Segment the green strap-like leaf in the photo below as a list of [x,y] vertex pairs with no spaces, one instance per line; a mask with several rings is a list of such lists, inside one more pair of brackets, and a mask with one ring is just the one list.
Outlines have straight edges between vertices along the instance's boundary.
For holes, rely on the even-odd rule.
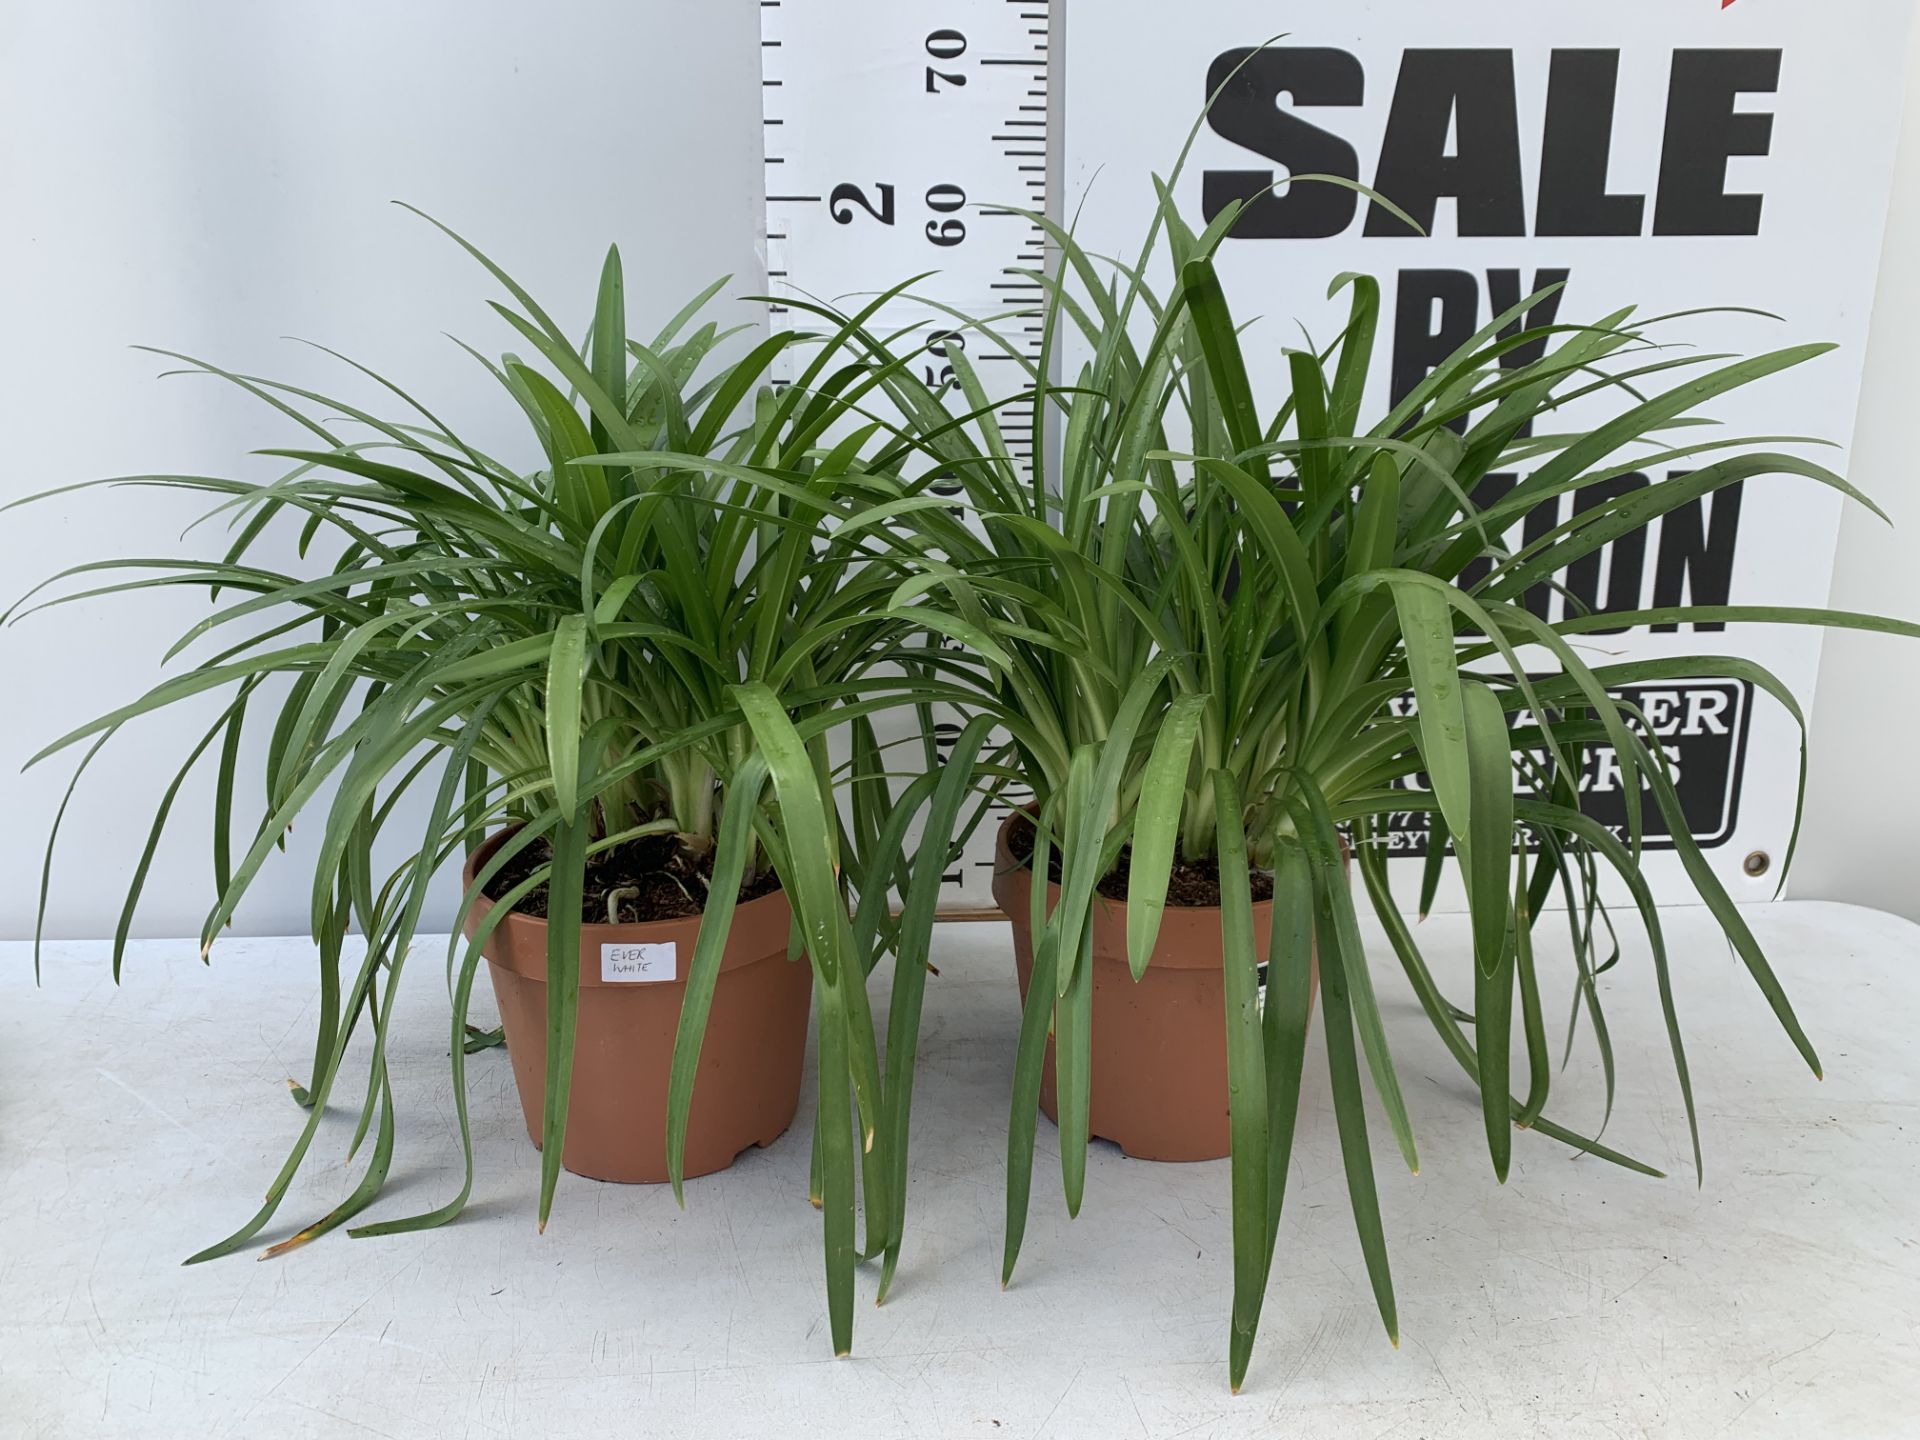
[[1042,943],[1052,847],[1049,828],[1054,819],[1045,807],[1035,819],[1035,840],[1031,860],[1029,931],[1033,942],[1033,959],[1016,1047],[1007,1146],[1007,1179],[1006,1212],[1001,1283],[1003,1290],[1010,1283],[1022,1244],[1029,1208],[1038,1112],[1046,1051],[1055,1008],[1054,949]]
[[[1529,1081],[1526,1099],[1514,1122],[1518,1128],[1527,1129],[1538,1119],[1548,1099],[1551,1080],[1551,1065],[1531,935],[1533,910],[1529,902],[1528,888],[1522,878],[1516,885],[1513,934],[1516,976],[1521,1001],[1522,1021],[1528,1059]],[[1552,871],[1544,864],[1539,868],[1550,877]]]
[[854,1160],[851,1130],[855,1117],[849,1097],[847,1036],[843,1018],[824,1003],[817,1011],[817,1038],[819,1086],[817,1129],[821,1162],[818,1190],[823,1219],[826,1276],[832,1344],[836,1357],[850,1354],[852,1345],[854,1268],[857,1258],[854,1201]]
[[1492,972],[1474,966],[1477,1069],[1484,1125],[1496,1178],[1504,1185],[1509,1171],[1513,1125],[1509,1113],[1511,1024],[1514,986],[1514,950],[1509,933],[1497,948]]
[[1245,1374],[1257,1328],[1268,1271],[1268,1101],[1251,896],[1241,794],[1230,772],[1218,768],[1210,776],[1218,830],[1223,987],[1226,1019],[1234,1283],[1230,1340],[1230,1384],[1237,1393]]
[[1149,664],[1130,684],[1101,743],[1077,746],[1069,761],[1063,840],[1061,902],[1048,926],[1050,941],[1059,947],[1057,993],[1064,997],[1082,949],[1081,938],[1089,925],[1094,892],[1110,857],[1105,847],[1134,740],[1146,718],[1148,709],[1173,663],[1173,657],[1161,656]]
[[1457,662],[1451,609],[1444,598],[1423,587],[1394,584],[1392,592],[1400,622],[1406,659],[1417,701],[1422,753],[1439,804],[1455,843],[1472,834],[1472,777],[1466,742],[1466,717]]
[[977,716],[965,726],[949,754],[931,803],[903,913],[888,1022],[884,1160],[890,1171],[892,1230],[886,1241],[882,1275],[875,1303],[884,1302],[895,1275],[904,1235],[910,1119],[915,1063],[928,964],[928,947],[938,899],[947,869],[950,839],[964,801],[973,784],[975,762],[992,728],[991,717]]
[[[1057,1110],[1063,1189],[1070,1216],[1077,1216],[1084,1190],[1087,1148],[1090,1136],[1091,1000],[1091,917],[1084,915],[1070,933],[1062,915],[1072,901],[1063,885],[1063,897],[1040,943],[1051,948],[1067,977],[1057,996],[1054,1022]],[[1097,871],[1104,826],[1099,819],[1100,807],[1088,798],[1095,782],[1097,751],[1087,744],[1076,749],[1070,766],[1066,794],[1067,829],[1064,839],[1069,866],[1088,872]],[[1071,957],[1070,967],[1061,957]],[[1036,886],[1043,878],[1036,872]]]
[[[1159,932],[1187,790],[1193,745],[1208,698],[1189,694],[1176,700],[1162,721],[1142,776],[1135,808],[1128,876],[1127,911],[1128,960],[1135,981],[1144,974]],[[1241,822],[1237,815],[1231,825],[1237,829]]]
[[676,1203],[684,1207],[683,1182],[687,1125],[705,1032],[744,874],[754,846],[754,822],[769,771],[763,757],[754,754],[736,769],[726,785],[726,801],[696,942],[690,962],[676,1034],[669,1080],[666,1143],[668,1173]]
[[556,804],[563,816],[577,817],[580,802],[579,787],[581,762],[582,690],[585,677],[588,617],[580,614],[565,615],[555,628],[549,655],[546,698],[546,741]]
[[1267,1251],[1271,1266],[1285,1194],[1299,1105],[1314,986],[1314,903],[1311,865],[1296,838],[1283,837],[1276,843],[1269,956],[1263,1017],[1263,1052],[1267,1069],[1268,1126]]
[[[1435,985],[1409,929],[1394,902],[1387,883],[1385,859],[1371,843],[1359,846],[1359,865],[1388,938],[1428,1018],[1458,1064],[1471,1078],[1478,1075],[1477,1055],[1472,1044],[1464,1037],[1453,1008]],[[1654,1178],[1664,1178],[1663,1172],[1634,1158],[1601,1145],[1542,1117],[1531,1126],[1536,1132],[1617,1165]],[[1516,1103],[1513,1108],[1517,1116],[1521,1107]]]
[[[1242,353],[1227,301],[1211,260],[1203,257],[1188,261],[1182,271],[1186,301],[1193,319],[1194,330],[1206,359],[1206,375],[1214,387],[1233,447],[1239,453],[1260,445],[1262,433]],[[1267,478],[1264,460],[1255,460],[1255,477],[1264,482]]]
[[1469,776],[1473,799],[1470,834],[1461,836],[1460,857],[1467,884],[1476,968],[1485,976],[1501,963],[1511,923],[1510,908],[1513,836],[1514,775],[1510,736],[1501,700],[1488,685],[1468,678],[1462,682]]
[[1737,905],[1733,902],[1693,836],[1672,781],[1651,750],[1639,741],[1643,766],[1649,773],[1649,786],[1668,825],[1689,878],[1701,900],[1709,907],[1726,937],[1766,999],[1774,1015],[1815,1077],[1822,1077],[1822,1065],[1781,984]]
[[1317,932],[1323,942],[1320,946],[1324,1023],[1335,1114],[1351,1207],[1377,1306],[1390,1339],[1398,1347],[1397,1314],[1370,1153],[1354,1041],[1348,979],[1352,967],[1335,939],[1335,928],[1324,889],[1317,894]]
[[1324,909],[1327,924],[1316,926],[1318,950],[1324,970],[1330,946],[1340,947],[1346,979],[1347,1006],[1359,1031],[1373,1082],[1409,1171],[1419,1172],[1417,1150],[1365,958],[1338,835],[1324,796],[1310,777],[1298,772],[1293,777],[1297,795],[1290,811],[1312,865],[1317,907]]
[[[836,1354],[848,1354],[852,1341],[853,1268],[857,1257],[854,1215],[854,1156],[848,1136],[856,1115],[848,1110],[849,1084],[857,1111],[862,1155],[871,1153],[882,1112],[882,1095],[865,985],[865,969],[852,950],[851,922],[836,877],[838,824],[830,820],[820,772],[779,699],[764,685],[752,683],[730,687],[766,761],[779,804],[785,856],[775,855],[816,977],[823,1202],[830,1319]],[[880,1234],[888,1230],[883,1168],[869,1172],[868,1199],[884,1213],[868,1217]]]
[[568,1121],[578,1017],[584,878],[588,837],[586,825],[569,820],[557,826],[552,844],[553,859],[548,889],[547,1000],[547,1045],[538,1224],[543,1232],[548,1220],[562,1163],[564,1139]]

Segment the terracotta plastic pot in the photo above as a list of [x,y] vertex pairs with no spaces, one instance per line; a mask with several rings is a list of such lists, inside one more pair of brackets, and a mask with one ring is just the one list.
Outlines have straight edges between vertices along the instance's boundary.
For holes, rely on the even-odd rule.
[[[1090,1133],[1115,1142],[1131,1158],[1191,1162],[1228,1156],[1231,1148],[1220,909],[1168,905],[1148,967],[1136,983],[1127,960],[1126,905],[1095,893],[1092,915],[1092,1008],[1089,1086]],[[1014,857],[1007,842],[1011,816],[998,833],[992,893],[1011,923],[1020,991],[1026,998],[1033,964],[1030,865]],[[1254,904],[1254,931],[1259,962],[1267,962],[1273,902]],[[1053,1043],[1048,1039],[1040,1102],[1048,1117],[1057,1120]],[[1049,883],[1048,912],[1059,902],[1059,886]]]
[[[562,1163],[571,1172],[602,1180],[657,1183],[667,1180],[665,1134],[671,1058],[691,960],[701,918],[636,924],[582,926],[580,995],[573,1077]],[[737,906],[718,977],[689,1113],[684,1172],[689,1177],[726,1169],[743,1149],[770,1144],[787,1129],[797,1109],[811,996],[811,967],[803,960],[787,961],[790,908],[784,893],[776,891]],[[497,927],[484,947],[529,1135],[539,1146],[544,1108],[547,1025],[547,920],[512,912]],[[508,836],[510,830],[491,837],[467,860],[465,883]],[[482,895],[466,917],[469,938],[493,905]]]

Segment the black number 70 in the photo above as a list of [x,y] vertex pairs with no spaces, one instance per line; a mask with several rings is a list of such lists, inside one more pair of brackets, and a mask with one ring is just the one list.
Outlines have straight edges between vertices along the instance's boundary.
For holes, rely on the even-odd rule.
[[[958,59],[968,49],[966,37],[960,32],[950,29],[940,29],[929,34],[925,42],[926,52],[936,60],[949,61]],[[930,65],[925,68],[925,88],[927,93],[940,93],[936,81],[943,81],[955,87],[964,87],[967,82],[964,74],[941,71]]]

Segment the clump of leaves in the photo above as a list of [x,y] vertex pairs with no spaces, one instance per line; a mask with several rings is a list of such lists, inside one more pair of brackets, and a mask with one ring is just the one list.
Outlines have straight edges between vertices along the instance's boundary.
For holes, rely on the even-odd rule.
[[[466,887],[447,954],[452,1082],[467,1179],[444,1206],[350,1231],[369,1236],[438,1226],[460,1214],[472,1187],[466,1088],[469,1004],[484,942],[517,900],[545,884],[552,917],[578,918],[587,858],[639,837],[670,835],[712,855],[712,889],[691,967],[672,1075],[668,1161],[678,1196],[693,1079],[728,925],[742,880],[771,865],[796,910],[796,941],[814,970],[821,1072],[815,1194],[823,1200],[834,1348],[851,1345],[856,1156],[862,1156],[871,1248],[890,1236],[904,1168],[876,1138],[905,1124],[887,1113],[865,981],[874,959],[897,934],[884,895],[909,879],[905,811],[889,805],[872,716],[942,696],[923,661],[888,662],[916,625],[912,609],[891,603],[902,565],[883,542],[886,522],[927,505],[857,459],[875,429],[855,412],[878,378],[842,356],[847,334],[779,333],[749,346],[704,316],[716,284],[645,342],[629,335],[619,252],[609,251],[583,345],[491,260],[454,236],[506,291],[493,307],[525,350],[491,359],[469,351],[527,422],[544,462],[527,474],[469,444],[399,386],[354,365],[405,409],[398,419],[298,387],[175,356],[258,397],[300,432],[300,443],[269,451],[291,467],[271,482],[143,474],[94,483],[206,493],[234,536],[221,559],[100,559],[62,573],[59,595],[9,612],[170,585],[204,588],[211,608],[167,653],[212,648],[175,677],[49,744],[34,761],[91,743],[79,768],[123,728],[212,692],[227,701],[165,790],[117,925],[114,974],[177,794],[209,751],[217,757],[212,844],[215,896],[201,935],[208,951],[297,818],[312,815],[324,831],[312,876],[311,921],[319,957],[319,1016],[311,1075],[293,1090],[310,1116],[256,1215],[195,1261],[233,1252],[269,1224],[314,1140],[358,1029],[373,1040],[351,1151],[374,1136],[364,1181],[335,1209],[268,1253],[278,1253],[353,1219],[379,1195],[395,1151],[395,1117],[385,1053],[403,972],[435,877],[503,825],[518,827]],[[553,1203],[566,1124],[579,983],[579,926],[549,926],[549,1031],[539,1220]],[[456,932],[485,888],[531,846],[547,845],[552,859],[522,871],[464,946]],[[313,574],[288,573],[258,558],[266,538],[292,526],[301,556],[327,557]],[[265,735],[261,810],[236,771],[249,733]],[[398,837],[407,858],[385,869],[410,793],[428,796],[425,830]],[[854,732],[851,762],[831,764],[827,739],[840,726]],[[939,865],[926,863],[910,903],[925,912]],[[792,385],[771,383],[781,359],[796,359]],[[836,784],[853,792],[849,823],[836,803]]]
[[[1219,859],[1231,1100],[1234,1271],[1229,1377],[1238,1388],[1251,1354],[1285,1194],[1318,954],[1332,1094],[1356,1225],[1381,1316],[1397,1343],[1398,1322],[1366,1135],[1363,1068],[1407,1165],[1418,1168],[1415,1138],[1366,962],[1342,851],[1350,847],[1414,995],[1480,1093],[1492,1168],[1504,1181],[1516,1127],[1652,1175],[1656,1170],[1548,1118],[1550,1061],[1532,940],[1550,897],[1564,900],[1582,1006],[1613,1076],[1597,974],[1609,961],[1601,873],[1617,875],[1644,924],[1698,1167],[1697,1121],[1662,929],[1640,866],[1647,805],[1661,813],[1690,879],[1810,1068],[1819,1063],[1758,943],[1686,827],[1667,759],[1622,686],[1689,676],[1748,680],[1801,719],[1792,693],[1753,661],[1721,654],[1590,665],[1579,637],[1634,625],[1753,622],[1839,626],[1916,636],[1920,628],[1872,616],[1756,605],[1674,606],[1544,621],[1522,601],[1568,566],[1682,506],[1757,474],[1794,475],[1870,504],[1839,475],[1762,437],[1678,438],[1716,398],[1813,360],[1829,347],[1806,344],[1747,359],[1671,352],[1656,342],[1665,320],[1620,311],[1589,325],[1531,325],[1542,292],[1497,317],[1382,415],[1363,416],[1380,312],[1376,280],[1342,275],[1328,293],[1351,296],[1346,327],[1327,349],[1289,352],[1286,391],[1261,405],[1213,261],[1238,212],[1231,207],[1196,235],[1162,186],[1154,228],[1133,265],[1100,260],[1044,216],[1060,266],[1022,273],[1045,287],[1040,357],[1030,360],[994,319],[961,319],[969,339],[1026,367],[1032,434],[1058,433],[1059,458],[1022,475],[964,345],[947,344],[956,398],[901,369],[888,382],[924,485],[952,477],[973,523],[964,542],[920,555],[895,597],[938,607],[992,643],[968,708],[1002,727],[1008,743],[983,763],[983,777],[1030,788],[1038,827],[1034,872],[1060,860],[1060,903],[1044,916],[1036,884],[1036,960],[1014,1071],[1003,1280],[1010,1280],[1025,1231],[1044,1045],[1056,1046],[1063,1191],[1077,1213],[1086,1175],[1091,1017],[1090,913],[1096,886],[1129,844],[1128,951],[1136,977],[1150,960],[1175,854]],[[1471,904],[1475,978],[1470,1008],[1442,995],[1389,888],[1380,840],[1390,813],[1432,816],[1423,912],[1451,852]],[[1576,508],[1571,519],[1511,550],[1505,536],[1532,506],[1637,471],[1666,477]],[[1613,750],[1629,800],[1624,835],[1583,811],[1578,777],[1592,749]],[[1273,874],[1270,979],[1260,1005],[1249,867]],[[1617,403],[1594,429],[1553,433],[1555,413],[1584,398]],[[1528,472],[1497,504],[1472,498],[1495,469]],[[1507,1058],[1517,1017],[1527,1061],[1517,1094]],[[1164,256],[1173,278],[1162,295],[1145,278]]]

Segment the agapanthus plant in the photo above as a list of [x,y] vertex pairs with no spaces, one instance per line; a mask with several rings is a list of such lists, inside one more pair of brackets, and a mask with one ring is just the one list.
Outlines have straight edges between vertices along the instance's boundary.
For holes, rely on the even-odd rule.
[[[871,716],[940,697],[926,663],[888,664],[917,619],[890,597],[905,572],[886,544],[886,523],[931,505],[857,462],[873,430],[855,411],[882,379],[844,353],[847,334],[782,331],[752,344],[705,317],[717,284],[644,343],[629,336],[619,253],[609,252],[583,345],[477,249],[459,241],[506,290],[497,310],[525,355],[472,356],[527,423],[541,459],[529,470],[480,451],[395,384],[363,371],[404,410],[393,419],[327,395],[177,357],[250,392],[287,418],[296,442],[267,452],[291,466],[271,482],[144,474],[95,483],[203,492],[234,533],[222,557],[100,560],[63,573],[64,593],[12,611],[163,586],[204,587],[210,608],[168,652],[202,651],[188,669],[49,745],[37,761],[213,692],[227,700],[166,789],[117,927],[114,974],[176,796],[202,758],[214,753],[214,901],[201,933],[207,951],[298,818],[323,828],[310,895],[321,1002],[311,1073],[294,1089],[309,1118],[257,1214],[197,1260],[236,1250],[271,1221],[313,1142],[357,1031],[374,1036],[353,1148],[374,1135],[366,1177],[343,1203],[274,1251],[311,1239],[360,1214],[383,1188],[397,1129],[385,1051],[416,929],[443,871],[504,825],[518,826],[462,894],[448,953],[451,1075],[467,1178],[449,1202],[424,1214],[360,1225],[354,1235],[438,1226],[460,1213],[473,1184],[465,1073],[471,993],[486,937],[512,907],[542,886],[554,920],[580,919],[588,858],[648,837],[669,837],[706,884],[675,1057],[668,1144],[676,1195],[699,1048],[732,910],[743,882],[769,865],[791,899],[817,994],[821,1077],[814,1192],[823,1203],[834,1347],[850,1345],[858,1154],[872,1248],[890,1234],[898,1172],[886,1145],[879,1058],[866,991],[867,970],[896,931],[883,898],[910,878],[905,810],[889,805]],[[539,1222],[551,1209],[566,1126],[580,963],[578,925],[552,923],[548,958],[549,1027]],[[292,530],[312,569],[294,574],[258,559],[269,536]],[[264,736],[265,771],[257,794],[236,772],[248,735]],[[468,943],[458,929],[488,886],[504,891]],[[851,762],[831,763],[827,739],[842,726],[852,731]],[[401,800],[426,797],[425,829],[415,831]],[[792,383],[772,383],[779,361],[793,365]]]
[[[1057,1054],[1061,1169],[1069,1213],[1080,1207],[1088,1143],[1091,905],[1125,848],[1128,955],[1137,978],[1152,955],[1175,859],[1217,861],[1225,953],[1235,1272],[1229,1372],[1236,1389],[1246,1370],[1273,1256],[1300,1096],[1316,953],[1332,1095],[1356,1225],[1382,1319],[1397,1338],[1397,1319],[1366,1134],[1363,1067],[1407,1165],[1417,1166],[1415,1139],[1362,945],[1344,855],[1351,852],[1415,996],[1480,1093],[1493,1169],[1504,1180],[1516,1127],[1651,1174],[1653,1168],[1547,1117],[1551,1064],[1531,938],[1550,900],[1565,904],[1578,995],[1613,1080],[1597,974],[1611,958],[1601,873],[1616,875],[1642,918],[1698,1164],[1697,1124],[1662,928],[1641,868],[1647,811],[1659,812],[1688,875],[1809,1066],[1819,1062],[1751,931],[1688,831],[1665,756],[1621,686],[1686,676],[1746,679],[1800,716],[1790,691],[1754,662],[1723,654],[1596,664],[1579,637],[1635,625],[1758,622],[1843,626],[1913,635],[1917,627],[1868,616],[1757,605],[1668,606],[1595,616],[1571,597],[1563,619],[1545,621],[1523,602],[1567,567],[1681,507],[1757,474],[1793,475],[1868,504],[1841,476],[1766,439],[1690,430],[1722,395],[1813,360],[1829,347],[1805,344],[1744,360],[1668,350],[1660,341],[1683,317],[1643,321],[1626,309],[1584,325],[1531,323],[1543,293],[1499,315],[1380,415],[1364,415],[1380,309],[1375,279],[1342,275],[1329,294],[1350,296],[1346,325],[1328,347],[1290,350],[1284,390],[1261,402],[1212,260],[1239,212],[1231,206],[1195,235],[1163,186],[1152,234],[1132,265],[1095,258],[1065,229],[1035,215],[1058,248],[1058,268],[1023,273],[1044,287],[1041,355],[1030,360],[996,320],[955,317],[974,342],[1026,367],[1032,433],[1059,438],[1023,475],[963,346],[948,346],[953,395],[897,369],[888,378],[916,486],[952,477],[974,524],[963,541],[926,546],[894,600],[936,607],[993,642],[970,710],[1002,727],[1008,742],[981,774],[1031,791],[1036,878],[1057,866],[1061,899],[1044,921],[1035,883],[1036,958],[1019,1043],[1009,1135],[1004,1280],[1012,1277],[1027,1213],[1042,1063],[1049,1038]],[[1472,917],[1475,982],[1465,1005],[1442,995],[1389,888],[1381,839],[1392,814],[1432,817],[1424,908],[1449,856],[1461,872]],[[1619,834],[1583,809],[1578,777],[1592,749],[1612,751],[1629,801]],[[1665,475],[1637,490],[1584,494],[1568,520],[1512,549],[1506,537],[1531,508],[1631,472]],[[1269,872],[1275,900],[1265,992],[1256,969],[1250,873]],[[1557,430],[1554,417],[1576,399],[1611,411],[1592,429]],[[1527,473],[1496,503],[1476,500],[1491,473]],[[1508,1060],[1515,1027],[1527,1058],[1517,1092]],[[1147,278],[1157,264],[1172,273],[1158,294]]]

